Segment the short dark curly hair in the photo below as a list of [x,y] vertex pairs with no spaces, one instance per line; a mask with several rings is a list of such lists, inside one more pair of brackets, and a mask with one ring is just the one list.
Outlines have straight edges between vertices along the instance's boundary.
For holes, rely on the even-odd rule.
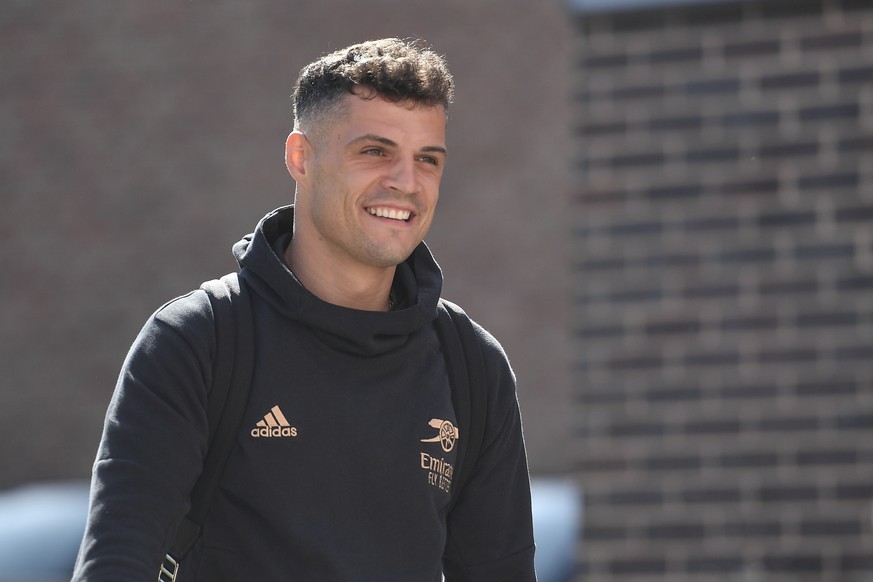
[[302,69],[294,87],[293,100],[295,126],[328,110],[337,104],[342,97],[361,88],[370,90],[377,96],[392,102],[407,102],[428,107],[442,105],[447,112],[453,97],[454,81],[443,57],[434,52],[419,40],[411,39],[386,38],[364,42],[327,54]]

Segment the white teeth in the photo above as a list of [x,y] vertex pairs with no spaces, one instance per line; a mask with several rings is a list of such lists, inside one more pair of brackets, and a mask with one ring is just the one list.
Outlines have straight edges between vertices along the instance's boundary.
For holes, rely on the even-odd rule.
[[370,214],[379,217],[405,221],[409,219],[412,213],[408,211],[401,211],[394,209],[376,207],[367,209]]

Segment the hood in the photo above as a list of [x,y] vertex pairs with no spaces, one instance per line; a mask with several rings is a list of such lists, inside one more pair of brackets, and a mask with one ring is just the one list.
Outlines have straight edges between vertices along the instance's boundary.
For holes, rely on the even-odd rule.
[[393,350],[403,346],[411,335],[431,323],[436,317],[442,282],[441,270],[426,245],[422,242],[406,260],[397,267],[393,287],[396,304],[394,310],[387,312],[376,312],[356,310],[327,303],[312,294],[302,285],[285,264],[283,254],[287,244],[292,244],[293,206],[286,206],[273,211],[261,220],[254,231],[233,246],[233,252],[241,268],[241,274],[252,290],[278,312],[312,329],[320,339],[335,349],[362,355],[373,355]]

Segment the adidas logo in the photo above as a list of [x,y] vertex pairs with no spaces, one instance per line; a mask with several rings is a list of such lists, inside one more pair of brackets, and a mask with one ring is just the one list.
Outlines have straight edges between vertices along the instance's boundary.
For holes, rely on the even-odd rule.
[[251,436],[256,438],[291,437],[296,437],[298,433],[297,428],[290,425],[278,405],[273,407],[263,420],[257,422],[256,427],[251,430]]

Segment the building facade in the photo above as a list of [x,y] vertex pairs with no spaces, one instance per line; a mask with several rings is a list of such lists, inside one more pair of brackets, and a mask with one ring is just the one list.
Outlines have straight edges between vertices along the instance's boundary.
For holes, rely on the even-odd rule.
[[585,493],[585,520],[578,572],[586,582],[630,580],[857,581],[873,579],[873,131],[873,3],[847,0],[707,2],[602,2],[578,0],[569,4],[575,23],[573,78],[575,173],[571,235],[574,377],[577,400],[577,475]]

